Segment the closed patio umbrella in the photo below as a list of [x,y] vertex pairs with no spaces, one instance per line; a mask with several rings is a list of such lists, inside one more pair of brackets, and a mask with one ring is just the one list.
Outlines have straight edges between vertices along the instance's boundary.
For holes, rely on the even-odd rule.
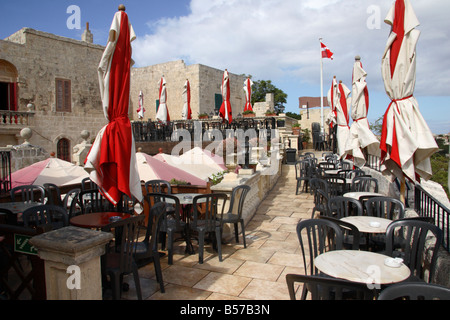
[[367,147],[370,154],[376,154],[379,148],[379,142],[373,133],[370,129],[367,117],[369,108],[369,95],[366,80],[367,74],[363,68],[359,55],[355,59],[353,70],[352,97],[352,107],[351,114],[353,122],[350,128],[348,139],[346,143],[346,153],[352,156],[354,164],[358,167],[363,167],[366,161],[363,151]]
[[346,143],[349,133],[349,118],[348,107],[350,106],[351,100],[350,96],[351,92],[346,85],[339,81],[338,88],[337,90],[339,98],[336,105],[336,113],[337,135],[337,152],[339,157],[342,158],[346,157],[345,151]]
[[184,103],[182,113],[182,119],[185,120],[191,120],[192,118],[192,112],[190,104],[191,103],[191,99],[190,84],[189,80],[186,80],[184,87],[183,93],[182,95]]
[[164,123],[170,121],[170,116],[167,105],[167,94],[166,81],[164,77],[163,75],[158,83],[159,87],[159,104],[156,116],[156,119]]
[[227,69],[225,69],[223,76],[222,84],[221,89],[223,101],[219,111],[220,116],[223,120],[223,121],[227,120],[230,124],[232,121],[232,110],[230,100],[230,84],[229,75]]
[[333,145],[332,148],[333,152],[336,152],[336,129],[337,115],[336,106],[338,102],[339,97],[338,90],[338,84],[336,78],[334,75],[331,86],[327,94],[327,98],[329,106],[330,106],[330,110],[325,122],[330,128],[330,134],[332,134],[333,135],[332,140]]
[[244,87],[243,88],[245,93],[246,103],[244,108],[244,112],[247,111],[253,111],[252,105],[251,103],[253,81],[249,78],[247,78],[244,83]]
[[140,91],[139,98],[139,106],[137,110],[138,115],[139,119],[143,119],[146,109],[145,111],[144,104],[143,93],[144,92]]
[[136,165],[135,150],[135,144],[130,121],[128,115],[130,95],[131,55],[131,43],[136,37],[132,27],[125,12],[125,7],[121,5],[118,12],[114,16],[109,35],[108,42],[98,68],[102,105],[108,124],[102,128],[98,134],[85,162],[85,170],[89,173],[92,180],[98,185],[99,189],[112,204],[116,205],[121,198],[123,193],[140,201],[143,199],[140,181]]
[[430,156],[437,151],[438,147],[428,126],[420,113],[418,102],[413,96],[416,77],[416,47],[420,33],[416,28],[419,23],[409,0],[396,0],[384,21],[392,27],[382,59],[382,74],[386,92],[391,101],[384,116],[380,146],[382,163],[381,170],[389,172],[401,180],[403,188],[405,177],[414,182],[419,177],[428,180],[432,174]]

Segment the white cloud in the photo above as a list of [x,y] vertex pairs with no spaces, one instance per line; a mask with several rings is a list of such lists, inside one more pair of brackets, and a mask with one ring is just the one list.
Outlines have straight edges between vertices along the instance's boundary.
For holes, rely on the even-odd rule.
[[[186,16],[160,20],[152,23],[148,34],[140,37],[134,42],[134,57],[138,66],[142,66],[165,62],[177,59],[184,59],[187,64],[200,63],[239,74],[251,74],[257,79],[270,79],[274,81],[291,76],[293,81],[307,85],[319,85],[319,36],[335,54],[333,62],[325,61],[324,80],[326,85],[334,74],[349,85],[351,81],[351,72],[355,55],[360,55],[372,89],[384,92],[380,71],[381,58],[390,29],[383,21],[393,1],[355,0],[198,0],[192,0],[190,5],[191,13]],[[450,11],[450,0],[413,0],[412,3],[421,24],[419,28],[422,33],[419,41],[416,94],[426,95],[448,95],[450,84],[450,61],[448,57],[450,22],[447,16]],[[367,26],[369,18],[380,22],[379,28],[371,29]],[[379,15],[374,16],[372,11],[367,12],[369,7],[379,9]],[[438,79],[437,84],[430,79]]]

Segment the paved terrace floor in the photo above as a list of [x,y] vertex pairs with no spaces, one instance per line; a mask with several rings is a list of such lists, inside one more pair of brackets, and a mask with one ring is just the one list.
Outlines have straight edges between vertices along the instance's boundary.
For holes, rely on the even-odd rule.
[[[228,244],[222,245],[223,261],[219,262],[217,254],[213,251],[211,245],[205,245],[205,255],[203,264],[198,264],[198,253],[191,255],[184,255],[185,246],[184,242],[175,242],[174,264],[169,266],[166,255],[161,261],[166,293],[161,293],[155,277],[153,263],[139,269],[143,298],[149,300],[288,300],[289,296],[285,278],[285,274],[294,273],[304,274],[303,263],[296,231],[296,225],[301,219],[310,219],[313,206],[313,196],[308,193],[295,194],[296,182],[294,165],[283,165],[281,176],[272,190],[259,206],[254,216],[246,227],[247,243],[247,248],[244,248],[240,234],[240,243],[233,241]],[[131,290],[123,294],[122,299],[136,299],[133,280],[130,276],[128,282]],[[197,241],[193,241],[196,250]]]

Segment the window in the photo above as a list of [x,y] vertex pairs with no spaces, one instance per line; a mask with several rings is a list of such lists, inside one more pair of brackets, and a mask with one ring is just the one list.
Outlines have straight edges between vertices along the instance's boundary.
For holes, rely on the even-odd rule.
[[60,79],[56,79],[56,111],[59,112],[71,112],[71,81],[69,80]]
[[71,162],[70,155],[70,142],[68,139],[64,138],[62,139],[60,139],[57,144],[57,158],[70,162]]

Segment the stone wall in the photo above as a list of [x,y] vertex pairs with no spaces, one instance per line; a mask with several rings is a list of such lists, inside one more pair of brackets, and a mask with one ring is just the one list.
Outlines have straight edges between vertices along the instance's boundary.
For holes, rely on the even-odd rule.
[[[141,90],[144,98],[144,107],[146,111],[144,120],[150,119],[155,120],[157,110],[157,106],[156,102],[159,98],[159,82],[162,76],[165,78],[167,91],[167,105],[171,120],[182,120],[181,114],[184,103],[182,96],[186,79],[189,80],[191,91],[191,106],[193,119],[197,119],[199,114],[204,113],[209,114],[214,111],[215,105],[215,94],[221,94],[221,88],[223,73],[224,71],[199,64],[187,66],[182,60],[180,60],[150,66],[132,69],[131,84],[131,95],[130,118],[138,121],[137,111],[139,104],[139,94]],[[234,116],[242,112],[245,104],[245,95],[243,89],[245,77],[229,73],[230,79],[230,90],[231,96],[230,100]]]
[[[81,141],[80,132],[84,129],[88,130],[93,135],[107,123],[102,110],[98,82],[97,67],[103,53],[104,47],[26,28],[24,28],[4,40],[0,40],[0,58],[9,62],[17,68],[18,74],[18,111],[27,111],[27,105],[32,104],[35,112],[32,126],[30,126],[34,133],[30,143],[34,145],[38,145],[49,153],[56,152],[57,142],[62,138],[68,139],[71,143],[71,148]],[[56,112],[56,82],[57,78],[71,80],[71,112]]]

